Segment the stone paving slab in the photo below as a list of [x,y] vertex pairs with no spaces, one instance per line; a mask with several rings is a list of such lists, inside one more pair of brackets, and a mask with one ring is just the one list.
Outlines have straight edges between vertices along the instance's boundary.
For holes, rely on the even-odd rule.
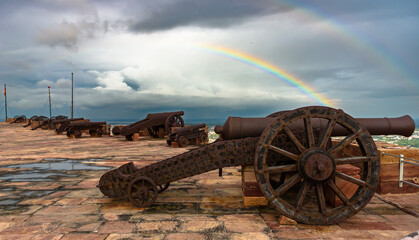
[[[242,201],[241,184],[241,175],[239,167],[224,169],[224,176],[219,178],[217,170],[172,183],[167,191],[159,194],[157,202],[150,208],[142,209],[134,208],[127,199],[113,199],[105,197],[96,187],[99,177],[108,170],[82,170],[50,171],[61,175],[43,179],[29,178],[23,181],[14,181],[14,179],[0,179],[0,239],[78,239],[159,239],[163,240],[178,239],[351,239],[400,239],[419,229],[419,219],[375,197],[360,213],[341,223],[329,226],[316,226],[300,224],[284,225],[279,223],[280,214],[270,207],[261,207],[245,208]],[[121,137],[113,137],[69,139],[64,135],[56,135],[51,131],[41,129],[32,131],[19,124],[11,125],[0,122],[0,178],[37,169],[25,168],[9,168],[10,165],[47,162],[52,158],[72,159],[76,163],[86,163],[92,166],[108,166],[112,168],[133,161],[138,168],[184,152],[192,148],[168,148],[165,141],[146,138],[133,142],[127,142]],[[419,212],[419,194],[388,194],[383,197],[413,211]]]

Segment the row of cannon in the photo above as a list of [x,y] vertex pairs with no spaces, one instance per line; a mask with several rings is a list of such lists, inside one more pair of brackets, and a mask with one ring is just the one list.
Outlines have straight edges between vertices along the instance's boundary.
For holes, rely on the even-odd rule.
[[[154,138],[163,138],[167,135],[167,144],[170,146],[176,146],[185,147],[190,144],[200,145],[208,142],[208,134],[206,130],[206,124],[204,123],[192,126],[185,126],[182,116],[185,113],[182,111],[173,112],[153,113],[147,115],[146,118],[126,126],[115,126],[112,130],[112,135],[120,135],[124,136],[126,140],[131,141],[139,137],[140,132],[147,131],[148,135]],[[70,119],[65,116],[57,116],[50,118],[43,116],[33,116],[28,119],[23,115],[21,116],[16,116],[11,123],[27,123],[24,127],[31,126],[32,131],[40,128],[45,130],[49,129],[54,130],[56,134],[61,134],[65,133],[69,138],[81,138],[84,131],[94,137],[98,137],[111,134],[105,122],[91,122],[90,120],[82,118],[76,118]]]

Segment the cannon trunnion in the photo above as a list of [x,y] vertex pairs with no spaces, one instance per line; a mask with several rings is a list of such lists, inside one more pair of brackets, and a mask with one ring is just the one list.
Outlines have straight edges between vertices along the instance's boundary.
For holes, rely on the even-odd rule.
[[[154,203],[158,193],[164,191],[171,182],[224,167],[253,165],[259,187],[270,204],[281,213],[302,223],[327,225],[338,223],[360,211],[371,199],[379,183],[380,168],[379,153],[369,131],[378,134],[398,134],[407,135],[414,131],[414,121],[408,116],[391,119],[355,119],[342,111],[331,108],[314,106],[296,109],[291,111],[281,112],[275,116],[259,119],[242,119],[239,127],[229,119],[224,126],[217,126],[216,130],[224,139],[150,165],[140,169],[136,168],[132,162],[105,173],[101,178],[98,186],[102,193],[110,197],[128,197],[134,206],[147,207]],[[356,144],[359,150],[356,155],[347,155],[344,150],[350,144]],[[356,187],[356,191],[352,193],[345,192],[338,182],[344,182]],[[357,174],[349,175],[342,170],[348,167],[355,169]],[[385,124],[378,128],[374,121]],[[332,136],[341,136],[332,142]],[[337,198],[340,202],[330,201]]]

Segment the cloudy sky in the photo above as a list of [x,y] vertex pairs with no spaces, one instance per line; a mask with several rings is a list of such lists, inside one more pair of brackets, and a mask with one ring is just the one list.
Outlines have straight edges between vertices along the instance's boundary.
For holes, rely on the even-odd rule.
[[[417,0],[396,1],[392,0],[374,1],[342,1],[218,0],[127,0],[123,1],[99,0],[45,0],[23,1],[0,1],[0,84],[7,84],[9,116],[24,114],[29,117],[33,115],[48,115],[48,86],[51,86],[53,115],[70,115],[71,73],[74,72],[75,116],[100,120],[121,119],[140,119],[150,112],[185,110],[185,119],[226,119],[229,115],[250,117],[265,116],[273,112],[324,103],[315,98],[316,94],[354,117],[392,117],[407,114],[419,119],[419,4]],[[256,66],[213,51],[208,46],[221,47],[251,56],[272,65],[308,86],[311,92],[304,92],[297,86]],[[4,109],[1,108],[0,117],[4,119]],[[0,103],[4,107],[4,98],[0,98]]]

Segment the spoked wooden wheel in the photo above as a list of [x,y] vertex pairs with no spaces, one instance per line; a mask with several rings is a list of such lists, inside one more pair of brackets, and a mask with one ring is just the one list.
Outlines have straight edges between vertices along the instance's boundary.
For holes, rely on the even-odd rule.
[[189,141],[188,139],[183,136],[181,136],[178,141],[178,143],[180,147],[184,147],[188,146],[190,142]]
[[207,134],[203,132],[203,133],[200,134],[199,139],[201,144],[206,144],[204,143],[208,142],[208,135]]
[[131,181],[129,185],[128,190],[128,195],[129,199],[133,205],[142,208],[148,207],[152,205],[155,201],[157,197],[158,191],[157,185],[155,184],[153,180],[147,177],[141,176],[140,176]]
[[173,127],[184,127],[184,122],[183,118],[179,115],[171,115],[166,119],[165,126],[165,134],[169,134],[170,132],[170,128]]
[[[294,110],[280,116],[269,126],[265,130],[261,136],[256,149],[255,164],[255,171],[259,186],[267,199],[279,212],[302,223],[327,225],[339,222],[353,215],[362,209],[371,199],[378,184],[380,167],[378,151],[373,140],[367,130],[359,125],[353,118],[342,111],[326,107],[307,107]],[[355,141],[353,150],[349,156],[344,150]],[[344,134],[344,137],[336,140],[331,144],[330,137]]]

